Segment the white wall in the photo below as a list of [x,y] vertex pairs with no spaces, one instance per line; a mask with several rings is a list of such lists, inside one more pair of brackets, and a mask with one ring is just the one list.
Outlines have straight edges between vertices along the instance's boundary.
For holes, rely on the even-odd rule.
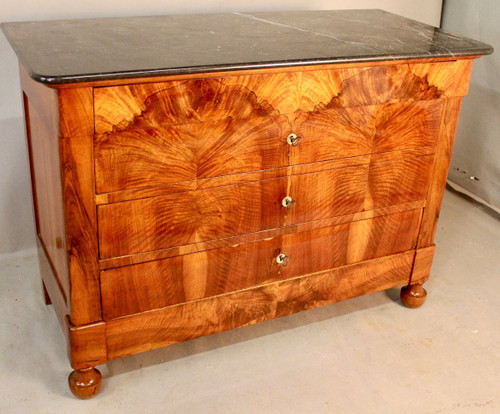
[[443,28],[491,44],[496,50],[493,55],[483,57],[474,63],[468,96],[464,100],[461,113],[454,151],[450,168],[449,179],[483,200],[492,207],[500,211],[500,24],[500,5],[498,0],[469,1],[465,0],[453,0],[445,2],[443,13]]
[[[32,0],[0,0],[0,22],[101,17],[116,17],[123,16],[236,11],[247,11],[344,9],[379,8],[437,26],[439,25],[442,0],[355,0],[348,2],[344,0],[255,0],[245,3],[234,0],[198,0],[192,3],[169,0],[145,0],[141,1],[121,0],[83,0],[79,1],[49,0],[40,1]],[[30,193],[29,174],[25,149],[17,60],[4,36],[0,35],[0,254],[33,247],[35,245]]]

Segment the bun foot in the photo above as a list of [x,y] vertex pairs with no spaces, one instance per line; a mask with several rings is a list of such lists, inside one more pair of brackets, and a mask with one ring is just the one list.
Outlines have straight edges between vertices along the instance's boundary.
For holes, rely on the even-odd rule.
[[101,386],[101,382],[102,376],[99,370],[95,368],[91,367],[83,369],[74,371],[69,375],[68,380],[69,387],[72,393],[77,397],[81,399],[88,399],[94,397],[99,391]]
[[421,306],[425,301],[427,294],[426,290],[423,288],[422,284],[416,284],[410,285],[405,286],[401,289],[401,293],[400,295],[402,302],[406,307],[411,308],[417,308]]

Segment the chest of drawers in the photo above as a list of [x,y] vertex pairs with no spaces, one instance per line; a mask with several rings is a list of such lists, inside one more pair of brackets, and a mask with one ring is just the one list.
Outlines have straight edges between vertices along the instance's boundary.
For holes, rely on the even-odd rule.
[[[492,52],[491,47],[380,11],[350,11],[192,16],[7,24],[2,27],[19,55],[41,274],[46,301],[53,304],[66,336],[71,364],[70,389],[82,399],[97,394],[101,379],[95,366],[113,359],[402,285],[402,300],[405,305],[418,308],[426,298],[422,284],[428,279],[434,251],[433,240],[462,98],[467,92],[473,57]],[[167,50],[154,56],[159,41]],[[83,42],[85,55],[77,56]],[[144,34],[137,40],[139,26]]]

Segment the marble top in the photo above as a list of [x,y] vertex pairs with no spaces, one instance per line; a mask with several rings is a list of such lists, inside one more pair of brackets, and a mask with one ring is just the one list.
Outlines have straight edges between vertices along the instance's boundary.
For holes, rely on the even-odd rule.
[[161,16],[4,23],[1,27],[29,75],[39,82],[54,84],[164,75],[316,64],[481,55],[493,53],[492,47],[484,43],[458,36],[422,23],[379,10],[343,10],[339,11],[309,11],[207,14],[203,15],[173,15]]

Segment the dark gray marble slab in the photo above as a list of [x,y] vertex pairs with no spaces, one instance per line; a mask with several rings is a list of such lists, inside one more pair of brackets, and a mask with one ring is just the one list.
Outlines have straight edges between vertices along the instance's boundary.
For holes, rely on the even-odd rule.
[[182,15],[53,21],[3,23],[1,27],[30,76],[37,81],[54,84],[162,75],[314,64],[478,55],[490,54],[494,51],[490,45],[449,33],[431,26],[379,10],[344,10],[340,11],[310,11]]

